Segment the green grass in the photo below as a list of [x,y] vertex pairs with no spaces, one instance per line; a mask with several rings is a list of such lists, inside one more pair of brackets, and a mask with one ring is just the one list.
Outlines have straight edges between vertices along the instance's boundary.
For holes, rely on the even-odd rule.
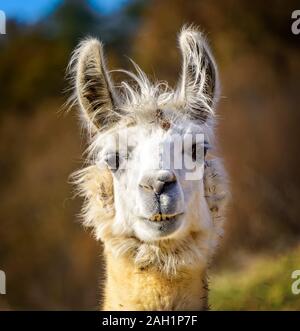
[[283,255],[275,257],[261,257],[250,259],[246,267],[237,271],[224,271],[211,277],[210,305],[212,310],[300,310],[300,294],[296,295],[292,293],[291,287],[293,282],[291,275],[294,270],[300,270],[300,246]]

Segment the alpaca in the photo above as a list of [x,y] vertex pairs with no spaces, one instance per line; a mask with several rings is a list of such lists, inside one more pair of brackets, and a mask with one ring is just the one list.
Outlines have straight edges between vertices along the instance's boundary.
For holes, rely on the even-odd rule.
[[[102,310],[204,310],[208,308],[207,269],[222,233],[227,197],[226,177],[220,158],[213,157],[214,139],[215,108],[219,97],[219,82],[216,64],[204,36],[194,27],[184,27],[179,36],[179,44],[183,60],[181,77],[177,87],[173,89],[164,82],[152,83],[143,71],[133,62],[137,73],[121,70],[131,78],[132,82],[122,81],[118,87],[114,86],[105,63],[102,43],[96,39],[90,38],[81,42],[74,52],[69,67],[74,86],[72,102],[78,104],[82,121],[88,135],[89,145],[87,150],[88,164],[72,176],[80,194],[84,197],[83,214],[83,224],[92,228],[96,239],[103,243],[106,266],[106,276]],[[174,161],[180,154],[193,160],[193,168],[174,167]],[[184,149],[175,144],[174,136],[184,139]],[[201,175],[191,179],[186,174],[200,170]],[[164,151],[167,145],[178,148],[169,148],[170,155],[168,163]],[[185,142],[188,137],[192,137],[189,143]],[[196,135],[204,138],[197,140]]]

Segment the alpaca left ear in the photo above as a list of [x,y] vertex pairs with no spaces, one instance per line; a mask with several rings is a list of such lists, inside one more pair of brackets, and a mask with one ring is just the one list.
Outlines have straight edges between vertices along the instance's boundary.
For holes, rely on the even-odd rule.
[[179,43],[183,58],[182,73],[179,89],[179,94],[181,101],[183,101],[187,110],[193,118],[199,120],[203,123],[207,121],[214,113],[214,109],[219,97],[219,81],[217,68],[213,57],[204,37],[201,32],[193,28],[189,27],[182,30],[179,37]]
[[73,54],[70,65],[72,74],[73,74],[75,86],[75,93],[74,98],[80,106],[81,113],[84,122],[91,133],[107,129],[119,120],[120,116],[117,104],[117,97],[108,71],[105,63],[102,43],[96,39],[91,38],[83,41],[78,47]]

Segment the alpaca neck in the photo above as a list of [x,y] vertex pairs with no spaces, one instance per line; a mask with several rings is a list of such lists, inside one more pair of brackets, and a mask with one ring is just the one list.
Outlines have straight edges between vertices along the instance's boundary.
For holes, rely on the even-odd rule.
[[141,268],[135,265],[132,259],[128,257],[114,257],[110,252],[106,252],[106,265],[107,277],[104,292],[104,301],[103,310],[203,310],[207,309],[207,287],[205,270],[199,266],[194,266],[193,268],[178,270],[177,274],[170,276],[153,268]]

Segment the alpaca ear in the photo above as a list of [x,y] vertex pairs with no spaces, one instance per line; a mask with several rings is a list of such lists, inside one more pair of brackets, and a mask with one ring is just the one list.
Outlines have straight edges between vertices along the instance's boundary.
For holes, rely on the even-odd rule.
[[111,127],[119,119],[117,107],[117,97],[112,85],[112,83],[104,61],[103,48],[102,44],[96,39],[88,39],[83,41],[74,52],[70,65],[75,79],[75,98],[81,109],[83,120],[92,133]]
[[214,108],[218,100],[219,94],[219,84],[217,68],[213,57],[203,35],[197,30],[189,27],[182,30],[179,37],[179,43],[183,58],[182,73],[179,89],[180,98],[184,103],[191,116],[196,119],[202,122],[206,122],[208,118],[212,116],[214,112]]

